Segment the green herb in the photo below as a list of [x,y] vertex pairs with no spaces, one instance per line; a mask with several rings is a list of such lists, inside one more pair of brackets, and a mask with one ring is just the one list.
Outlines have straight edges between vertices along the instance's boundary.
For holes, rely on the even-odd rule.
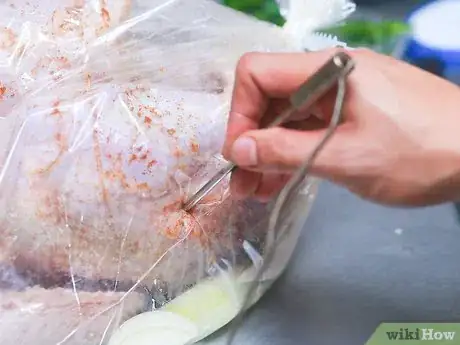
[[392,21],[386,21],[376,22],[360,20],[355,20],[353,21],[349,21],[345,24],[325,30],[326,32],[334,35],[351,46],[368,46],[372,47],[377,46],[384,45],[393,40],[400,37],[409,31],[406,24],[402,22]]
[[269,22],[281,26],[284,24],[285,20],[281,15],[277,3],[273,0],[223,0],[222,3],[227,6],[239,11],[252,15],[261,20]]

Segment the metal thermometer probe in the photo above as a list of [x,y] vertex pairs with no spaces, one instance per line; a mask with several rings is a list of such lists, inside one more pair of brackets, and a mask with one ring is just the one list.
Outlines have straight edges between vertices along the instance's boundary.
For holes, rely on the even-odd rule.
[[[347,54],[343,52],[337,53],[329,60],[296,91],[290,98],[290,107],[281,113],[265,128],[269,128],[279,126],[286,122],[294,113],[305,110],[312,106],[316,101],[327,93],[337,82],[340,78],[344,78],[354,69],[354,63],[351,57]],[[186,211],[190,211],[206,196],[230,173],[238,167],[234,164],[230,163],[222,169],[191,197],[184,203],[183,208]]]

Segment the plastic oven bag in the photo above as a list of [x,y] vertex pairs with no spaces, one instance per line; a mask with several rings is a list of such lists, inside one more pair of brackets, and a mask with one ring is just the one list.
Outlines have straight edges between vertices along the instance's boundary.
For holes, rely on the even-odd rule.
[[[284,29],[259,21],[207,0],[11,0],[0,3],[0,344],[60,344],[151,344],[172,345],[198,341],[228,323],[241,309],[241,297],[254,276],[254,270],[263,262],[269,206],[252,201],[234,201],[228,192],[226,180],[189,215],[180,210],[181,202],[226,163],[219,155],[223,142],[235,67],[239,58],[249,51],[293,51],[321,49],[339,44],[334,38],[314,34],[313,30],[331,22],[341,20],[354,9],[347,0],[292,0],[282,2],[287,21]],[[279,245],[273,265],[264,276],[258,297],[286,266],[315,195],[316,181],[307,179],[303,193],[298,196],[298,207],[291,210],[285,226],[296,228]]]

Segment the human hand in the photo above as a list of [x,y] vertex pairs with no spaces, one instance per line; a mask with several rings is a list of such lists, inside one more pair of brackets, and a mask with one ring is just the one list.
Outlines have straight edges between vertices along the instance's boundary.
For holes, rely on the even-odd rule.
[[[348,53],[355,59],[357,66],[348,79],[346,97],[343,110],[344,120],[317,158],[312,169],[312,174],[341,185],[364,198],[383,204],[417,206],[460,199],[460,88],[440,78],[398,60],[366,50],[353,50]],[[287,54],[253,53],[243,56],[238,65],[226,140],[223,155],[240,167],[232,175],[231,188],[234,195],[241,198],[252,197],[267,201],[282,188],[292,174],[307,158],[324,134],[325,127],[334,105],[335,94],[326,95],[314,108],[323,121],[308,114],[298,114],[293,122],[284,128],[259,129],[263,123],[278,113],[288,105],[287,98],[311,75],[335,53],[334,49],[322,52]]]

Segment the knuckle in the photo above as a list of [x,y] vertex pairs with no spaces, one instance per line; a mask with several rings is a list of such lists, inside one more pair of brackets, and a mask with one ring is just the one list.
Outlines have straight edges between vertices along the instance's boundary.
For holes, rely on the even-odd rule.
[[253,52],[248,52],[250,53],[245,53],[238,61],[236,70],[237,74],[251,74],[254,69],[257,63],[257,61],[261,53]]

